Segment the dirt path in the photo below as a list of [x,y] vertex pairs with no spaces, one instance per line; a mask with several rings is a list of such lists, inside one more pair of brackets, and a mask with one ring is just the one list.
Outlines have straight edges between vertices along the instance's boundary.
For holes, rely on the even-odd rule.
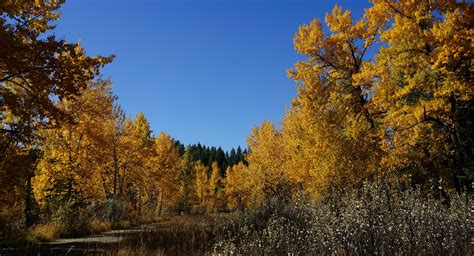
[[37,256],[50,255],[58,256],[63,255],[108,255],[112,254],[113,249],[120,248],[120,242],[124,241],[127,237],[158,228],[166,223],[164,221],[159,223],[145,224],[135,228],[109,231],[84,237],[76,238],[66,238],[26,248],[6,248],[0,249],[0,256],[21,255],[33,255]]

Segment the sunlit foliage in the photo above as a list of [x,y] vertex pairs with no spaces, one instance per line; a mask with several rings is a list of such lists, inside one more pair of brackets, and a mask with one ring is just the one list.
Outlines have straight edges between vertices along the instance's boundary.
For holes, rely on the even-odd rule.
[[[465,1],[417,1],[374,0],[358,20],[352,19],[350,11],[337,6],[321,20],[316,19],[298,29],[294,38],[295,51],[302,56],[287,73],[296,84],[296,94],[278,126],[267,121],[252,129],[247,139],[248,149],[231,149],[230,154],[219,147],[207,147],[200,144],[185,146],[165,132],[154,133],[146,116],[141,111],[133,118],[126,115],[113,92],[111,80],[102,78],[100,68],[112,61],[113,57],[88,56],[80,44],[68,42],[55,36],[53,22],[60,18],[59,9],[63,1],[1,1],[0,11],[0,240],[11,236],[13,240],[30,230],[34,235],[54,226],[50,237],[91,232],[97,227],[125,227],[145,221],[153,221],[161,214],[198,214],[234,211],[260,207],[268,217],[260,230],[245,230],[253,233],[242,248],[233,248],[240,243],[226,240],[220,249],[262,252],[282,246],[291,252],[301,249],[317,253],[350,253],[355,248],[363,248],[362,253],[369,253],[371,248],[383,248],[385,253],[445,253],[444,249],[453,250],[458,242],[463,253],[465,239],[455,239],[450,232],[465,231],[465,212],[461,212],[469,202],[474,171],[473,82],[472,76],[473,42],[473,5]],[[284,238],[295,230],[292,222],[273,214],[279,210],[291,215],[293,210],[274,208],[302,200],[310,205],[316,201],[321,208],[300,207],[295,219],[305,221],[300,228],[310,243],[301,240],[301,236]],[[442,236],[446,244],[440,252],[430,235]],[[381,179],[385,187],[367,188],[366,181]],[[410,222],[411,218],[431,226],[425,229]],[[462,190],[468,190],[463,202],[459,196]],[[416,240],[426,241],[426,246],[411,243]],[[433,226],[436,221],[444,223],[441,229]],[[439,213],[435,211],[441,204],[444,208]],[[407,186],[419,187],[410,191]]]

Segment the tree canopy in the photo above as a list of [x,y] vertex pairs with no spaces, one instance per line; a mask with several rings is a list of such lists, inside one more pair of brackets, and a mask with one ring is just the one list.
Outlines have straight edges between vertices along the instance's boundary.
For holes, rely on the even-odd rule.
[[137,222],[167,213],[212,213],[259,206],[276,198],[289,201],[302,196],[315,201],[351,189],[360,189],[367,180],[382,179],[390,183],[424,187],[428,194],[436,190],[446,197],[465,189],[471,191],[474,172],[473,81],[472,75],[473,43],[473,5],[466,1],[413,1],[374,0],[359,20],[353,20],[350,11],[337,6],[321,20],[316,19],[298,29],[294,38],[294,48],[301,58],[287,73],[296,83],[296,94],[278,126],[267,121],[251,129],[246,148],[225,149],[199,144],[185,145],[165,132],[154,133],[146,116],[140,111],[132,118],[123,110],[114,94],[112,81],[101,76],[100,69],[113,60],[113,56],[88,56],[82,46],[56,37],[53,24],[60,19],[59,9],[63,1],[2,1],[0,7],[0,239],[21,234],[33,225],[42,221],[63,221],[55,213],[68,214],[68,220],[77,220],[81,217],[104,221],[132,220]]

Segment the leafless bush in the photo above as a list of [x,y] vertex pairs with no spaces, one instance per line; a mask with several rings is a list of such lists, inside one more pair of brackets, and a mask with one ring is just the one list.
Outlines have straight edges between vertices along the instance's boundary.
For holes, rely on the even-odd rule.
[[95,218],[105,221],[117,221],[126,219],[128,214],[128,203],[125,198],[115,197],[111,197],[113,198],[108,198],[102,202],[94,205]]
[[390,255],[394,254],[463,255],[472,255],[470,229],[472,225],[471,211],[472,207],[472,195],[464,194],[453,194],[447,202],[424,195],[418,188],[400,192],[385,184],[365,184],[361,189],[341,196],[333,195],[320,203],[309,203],[303,200],[291,203],[280,202],[267,205],[255,211],[235,214],[224,227],[214,247],[214,253],[230,254],[259,255],[263,253],[275,255],[336,254],[381,254]]

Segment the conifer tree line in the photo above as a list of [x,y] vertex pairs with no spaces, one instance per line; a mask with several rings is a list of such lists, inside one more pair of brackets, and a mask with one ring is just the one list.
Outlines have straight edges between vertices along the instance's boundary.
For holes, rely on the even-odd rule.
[[294,39],[295,50],[304,58],[288,71],[288,76],[296,82],[297,92],[279,126],[266,121],[252,130],[247,140],[248,150],[239,148],[226,152],[221,148],[209,147],[199,144],[186,146],[166,133],[153,134],[147,119],[141,112],[133,118],[128,118],[113,93],[111,80],[101,77],[100,69],[112,61],[115,56],[88,56],[82,46],[56,37],[52,23],[60,18],[59,9],[63,1],[1,1],[0,6],[0,203],[0,238],[17,234],[38,223],[65,219],[138,220],[166,213],[210,213],[257,207],[269,199],[282,196],[290,199],[302,194],[315,201],[321,200],[330,194],[358,188],[367,180],[382,179],[389,183],[423,187],[426,193],[441,194],[445,197],[462,190],[471,190],[474,168],[473,85],[472,71],[473,47],[473,4],[463,1],[417,1],[373,0],[360,19],[352,20],[350,11],[337,6],[321,21],[316,19],[298,29]]
[[224,178],[227,167],[231,167],[241,162],[246,165],[248,164],[245,159],[245,157],[248,153],[246,148],[242,149],[239,145],[237,149],[233,148],[229,151],[225,151],[220,147],[210,147],[205,145],[201,145],[201,143],[193,144],[186,146],[177,140],[177,146],[181,156],[188,150],[190,151],[191,158],[193,162],[199,161],[208,168],[208,171],[210,171],[213,163],[215,162],[218,164],[221,176]]

